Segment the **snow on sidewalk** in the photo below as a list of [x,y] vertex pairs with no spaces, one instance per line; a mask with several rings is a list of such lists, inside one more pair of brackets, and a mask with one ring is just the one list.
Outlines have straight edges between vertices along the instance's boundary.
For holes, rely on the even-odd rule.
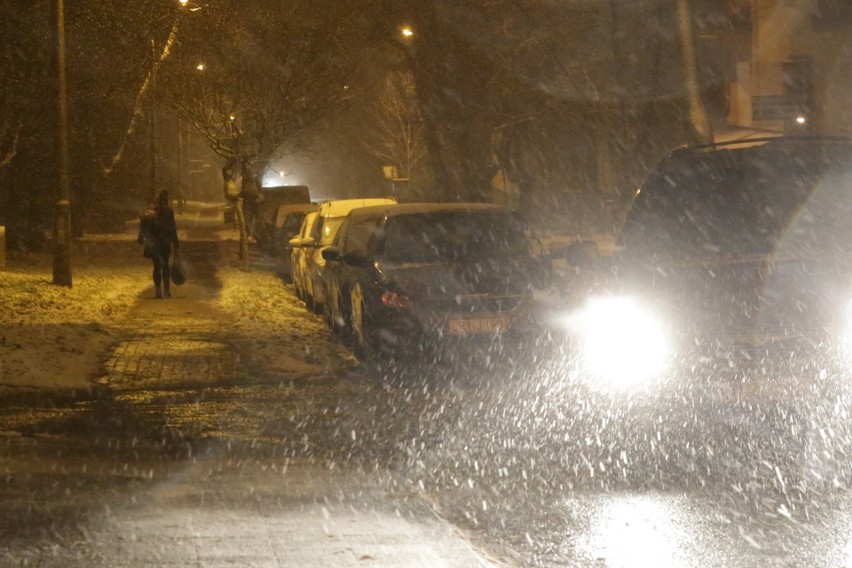
[[[75,241],[72,256],[73,288],[54,286],[51,282],[51,254],[10,255],[5,272],[0,270],[0,391],[48,389],[88,389],[102,373],[103,362],[109,351],[139,326],[132,316],[136,303],[151,295],[151,266],[136,242],[136,228],[131,224],[124,233],[91,235]],[[220,251],[216,275],[223,285],[214,298],[202,297],[224,313],[231,331],[252,339],[251,351],[257,365],[278,373],[312,373],[352,364],[354,360],[345,348],[334,343],[326,327],[319,317],[308,314],[285,284],[267,267],[244,266],[236,260],[237,233],[214,219],[195,222],[185,218],[178,228],[187,250],[194,247],[193,239],[218,239]]]
[[92,235],[75,242],[73,254],[73,288],[52,285],[52,259],[49,254],[10,255],[5,271],[0,271],[0,390],[17,389],[89,389],[91,379],[98,373],[103,355],[116,340],[123,322],[139,295],[149,284],[150,270],[135,240],[135,235],[130,230],[123,234]]

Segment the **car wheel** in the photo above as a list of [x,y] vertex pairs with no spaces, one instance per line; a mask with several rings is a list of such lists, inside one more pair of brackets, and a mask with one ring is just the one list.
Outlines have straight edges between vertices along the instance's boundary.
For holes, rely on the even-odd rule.
[[348,315],[350,308],[350,304],[346,299],[347,296],[342,291],[337,293],[337,310],[336,314],[332,309],[332,319],[331,324],[334,332],[346,336],[350,331],[351,319]]
[[311,290],[306,287],[303,293],[304,295],[303,300],[307,309],[311,312],[315,312],[315,301]]
[[351,307],[351,329],[354,342],[356,356],[362,361],[367,362],[375,359],[376,351],[371,328],[370,330],[363,302],[353,300]]
[[326,301],[322,305],[321,314],[328,327],[333,330],[334,328],[332,307],[330,303],[326,297]]

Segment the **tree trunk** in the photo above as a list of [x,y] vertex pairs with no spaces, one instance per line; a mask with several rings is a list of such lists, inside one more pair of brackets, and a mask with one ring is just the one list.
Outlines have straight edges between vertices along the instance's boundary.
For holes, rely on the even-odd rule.
[[246,228],[246,224],[243,206],[244,202],[244,198],[238,198],[234,204],[235,219],[236,219],[238,225],[240,238],[239,241],[239,260],[246,263],[249,259],[249,255],[248,236]]
[[694,32],[689,0],[677,0],[677,11],[683,60],[685,86],[687,92],[689,115],[688,125],[692,144],[712,144],[714,140],[712,130],[701,95],[695,51]]
[[235,158],[230,158],[222,169],[223,181],[223,191],[225,199],[230,203],[234,212],[234,220],[236,227],[239,231],[240,238],[239,251],[239,257],[241,261],[247,261],[249,257],[248,250],[248,237],[243,206],[243,200],[241,196],[241,191],[237,183],[236,173],[239,166],[239,161]]

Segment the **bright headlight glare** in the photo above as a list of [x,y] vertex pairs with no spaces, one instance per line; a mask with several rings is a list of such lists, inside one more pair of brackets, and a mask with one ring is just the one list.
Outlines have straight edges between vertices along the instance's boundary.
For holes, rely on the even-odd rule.
[[842,347],[845,351],[848,357],[852,358],[852,300],[847,304],[845,312],[843,316],[842,343]]
[[623,297],[607,297],[590,300],[585,307],[570,317],[568,323],[572,335],[576,340],[583,369],[592,373],[612,384],[624,387],[628,387],[652,378],[664,370],[669,354],[669,346],[662,324],[651,311],[634,299]]

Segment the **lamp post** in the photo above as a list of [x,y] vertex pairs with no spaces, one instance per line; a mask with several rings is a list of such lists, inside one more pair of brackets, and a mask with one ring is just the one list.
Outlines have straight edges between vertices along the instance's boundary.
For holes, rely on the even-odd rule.
[[152,37],[151,42],[152,55],[150,108],[149,123],[149,141],[150,163],[150,172],[152,192],[152,199],[156,200],[158,193],[158,166],[157,139],[156,104],[155,98],[156,94],[156,79],[157,57],[156,42]]
[[58,101],[59,183],[58,200],[56,206],[56,216],[53,232],[54,246],[53,269],[53,284],[72,287],[71,258],[71,227],[69,165],[68,122],[65,44],[64,13],[64,0],[56,0],[57,32]]

